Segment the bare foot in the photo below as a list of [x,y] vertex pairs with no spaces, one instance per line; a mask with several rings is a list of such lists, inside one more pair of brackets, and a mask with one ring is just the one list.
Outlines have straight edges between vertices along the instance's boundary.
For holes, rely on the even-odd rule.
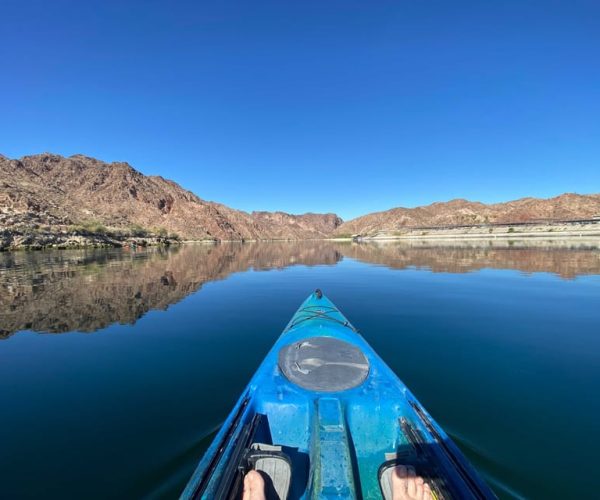
[[393,470],[390,478],[393,500],[433,500],[433,496],[429,485],[421,477],[417,476],[413,467],[409,466],[398,465]]
[[244,482],[243,495],[242,500],[266,500],[265,493],[265,486],[264,481],[262,477],[257,471],[251,470],[246,474],[244,478]]

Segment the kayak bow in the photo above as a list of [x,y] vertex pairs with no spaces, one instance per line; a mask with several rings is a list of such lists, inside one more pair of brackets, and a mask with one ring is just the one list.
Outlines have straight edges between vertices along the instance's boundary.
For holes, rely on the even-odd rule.
[[267,498],[315,499],[344,498],[391,498],[389,480],[395,464],[410,465],[429,483],[436,498],[497,498],[456,446],[405,386],[329,299],[317,290],[302,304],[260,366],[197,467],[181,497],[185,499],[240,499],[244,474],[251,469],[259,470],[265,479]]

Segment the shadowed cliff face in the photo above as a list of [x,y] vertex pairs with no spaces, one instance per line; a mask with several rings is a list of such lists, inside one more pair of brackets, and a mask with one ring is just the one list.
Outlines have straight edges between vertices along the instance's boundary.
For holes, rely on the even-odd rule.
[[225,278],[234,273],[251,269],[259,270],[280,269],[295,265],[335,265],[344,257],[397,269],[422,268],[437,272],[463,273],[488,268],[517,270],[523,272],[548,272],[567,279],[586,274],[600,274],[600,250],[596,247],[571,247],[558,245],[547,247],[520,246],[516,244],[469,246],[444,246],[420,243],[353,244],[315,241],[311,242],[287,242],[205,245],[190,245],[169,249],[151,248],[136,252],[124,250],[83,250],[0,253],[0,338],[6,338],[19,330],[54,333],[73,331],[93,332],[115,323],[132,324],[150,310],[165,309],[201,288],[204,283]]

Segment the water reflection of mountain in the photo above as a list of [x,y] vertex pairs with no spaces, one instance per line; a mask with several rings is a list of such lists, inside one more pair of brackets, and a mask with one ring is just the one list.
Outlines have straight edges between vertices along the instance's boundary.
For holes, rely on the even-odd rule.
[[39,252],[20,252],[0,254],[0,339],[20,330],[56,333],[74,331],[92,332],[114,323],[132,324],[150,309],[165,309],[201,287],[203,283],[225,278],[232,273],[249,269],[262,270],[296,265],[335,264],[341,259],[341,254],[332,246],[325,243],[300,243],[188,245],[170,250],[152,248],[138,253],[115,250],[86,250]]
[[349,245],[342,250],[344,256],[366,262],[380,264],[394,269],[423,268],[436,272],[461,273],[481,270],[486,268],[493,269],[509,269],[529,273],[543,272],[552,273],[568,280],[579,275],[600,274],[600,241],[593,242],[561,241],[550,242],[532,241],[523,242],[511,241],[503,241],[495,242],[490,240],[481,242],[433,242],[429,241],[397,242],[391,241],[387,242]]
[[203,283],[225,278],[232,273],[250,269],[263,270],[299,265],[333,265],[345,257],[398,269],[425,268],[435,272],[462,273],[486,268],[518,270],[524,272],[550,272],[567,279],[584,274],[600,274],[600,251],[598,245],[552,245],[548,247],[504,243],[496,244],[464,244],[442,245],[429,242],[363,244],[314,241],[207,245],[187,245],[172,249],[149,249],[138,252],[119,250],[90,250],[0,253],[0,339],[20,330],[56,333],[76,330],[91,332],[116,323],[132,324],[150,309],[165,309],[201,287]]

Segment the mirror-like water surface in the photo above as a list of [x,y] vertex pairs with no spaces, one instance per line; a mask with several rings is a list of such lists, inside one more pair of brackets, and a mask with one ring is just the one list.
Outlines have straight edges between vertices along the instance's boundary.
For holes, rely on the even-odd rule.
[[502,497],[517,496],[567,498],[590,493],[598,488],[597,465],[600,364],[600,250],[594,245],[527,246],[516,243],[496,245],[368,244],[310,242],[191,245],[171,249],[20,252],[0,255],[0,472],[2,497],[120,498],[177,496],[243,387],[302,300],[317,286],[325,291],[456,441]]

